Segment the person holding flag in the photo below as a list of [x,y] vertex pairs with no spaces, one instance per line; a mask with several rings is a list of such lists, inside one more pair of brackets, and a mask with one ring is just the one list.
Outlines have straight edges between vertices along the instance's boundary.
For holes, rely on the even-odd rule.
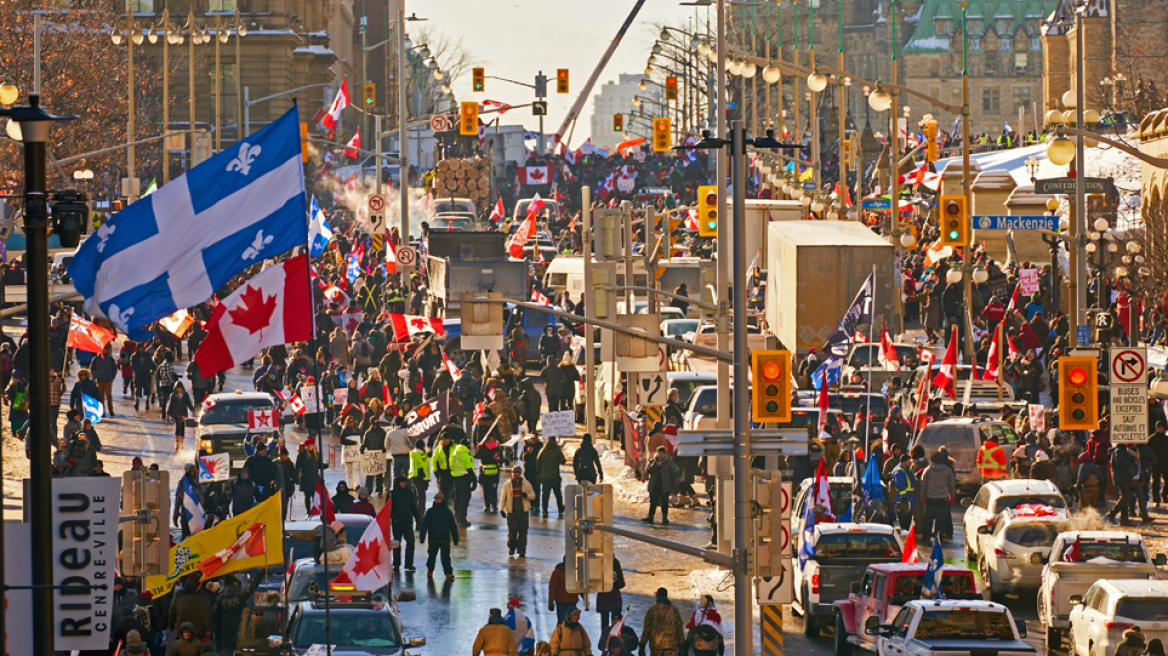
[[173,508],[172,519],[175,525],[181,528],[183,539],[202,530],[205,526],[207,518],[204,508],[204,492],[198,480],[198,474],[196,465],[192,463],[187,463],[184,468],[184,473],[177,486]]
[[512,632],[520,656],[531,656],[536,643],[532,625],[519,608],[521,602],[516,598],[511,598],[507,604],[508,611],[503,619],[504,623]]

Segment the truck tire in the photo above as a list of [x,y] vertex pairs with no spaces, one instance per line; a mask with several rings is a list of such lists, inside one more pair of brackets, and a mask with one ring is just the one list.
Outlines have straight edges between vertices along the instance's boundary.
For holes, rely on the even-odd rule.
[[835,656],[853,656],[853,648],[851,644],[848,640],[848,636],[842,614],[836,612],[834,623],[834,638]]
[[444,347],[445,353],[456,366],[460,369],[464,368],[472,356],[471,354],[461,349],[461,339],[456,337],[448,341]]
[[817,618],[812,614],[807,588],[804,586],[801,598],[801,604],[803,608],[804,630],[804,635],[810,638],[814,638],[819,636],[820,631]]

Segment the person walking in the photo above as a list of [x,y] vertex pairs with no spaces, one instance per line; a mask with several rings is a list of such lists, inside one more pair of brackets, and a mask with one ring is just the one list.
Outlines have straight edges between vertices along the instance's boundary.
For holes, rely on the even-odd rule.
[[90,363],[89,368],[96,381],[99,392],[98,400],[105,406],[106,417],[115,417],[112,395],[113,383],[119,371],[118,361],[112,354],[112,343],[107,343],[101,353],[94,356]]
[[440,555],[444,572],[448,581],[452,581],[454,577],[450,554],[451,545],[458,545],[459,537],[457,522],[454,515],[446,505],[444,496],[440,490],[435,494],[432,506],[426,511],[419,528],[419,542],[424,545],[429,534],[430,540],[428,547],[427,570],[427,578],[432,580],[435,564]]
[[587,433],[582,437],[580,446],[573,456],[573,470],[576,481],[581,484],[585,482],[595,484],[599,481],[603,481],[603,472],[598,452],[593,445],[593,436]]
[[651,656],[676,656],[679,648],[685,638],[684,627],[679,611],[672,603],[665,588],[658,588],[655,594],[655,604],[646,612],[638,651],[643,656],[647,645]]
[[1111,448],[1111,470],[1113,479],[1120,496],[1117,502],[1107,514],[1107,520],[1114,522],[1117,514],[1121,517],[1120,524],[1124,526],[1130,526],[1129,518],[1134,505],[1140,474],[1140,464],[1138,460],[1129,450],[1127,444],[1117,444]]
[[503,450],[493,431],[486,438],[478,447],[475,452],[474,457],[480,461],[479,475],[478,479],[483,491],[484,512],[491,513],[499,511],[498,497],[500,470],[505,461]]
[[438,445],[434,447],[433,454],[431,458],[433,473],[437,481],[438,491],[442,492],[445,496],[449,496],[453,503],[455,497],[453,483],[453,478],[451,474],[451,461],[453,454],[452,438],[447,426],[440,434]]
[[930,464],[921,475],[921,492],[925,501],[925,532],[917,537],[927,543],[934,539],[947,540],[952,538],[951,534],[945,535],[946,523],[945,518],[949,515],[951,499],[956,495],[956,483],[955,474],[949,463],[947,455],[941,447],[930,458]]
[[316,447],[315,439],[307,438],[300,446],[296,460],[296,466],[300,488],[303,494],[306,511],[311,511],[313,495],[315,495],[324,466]]
[[1163,492],[1164,500],[1168,500],[1168,434],[1163,421],[1156,421],[1154,429],[1148,439],[1147,444],[1155,457],[1156,464],[1151,468],[1151,493],[1153,501],[1156,507],[1160,507]]
[[502,509],[502,514],[507,520],[509,557],[517,555],[520,559],[525,558],[529,525],[529,516],[532,502],[537,501],[534,489],[528,481],[524,480],[521,466],[512,467],[511,476],[503,485],[500,491],[497,506]]
[[431,475],[431,460],[426,451],[425,441],[420,439],[415,442],[414,447],[409,454],[409,461],[408,480],[415,497],[416,505],[420,516],[424,511],[425,497],[429,486]]
[[576,609],[579,598],[578,594],[567,591],[565,565],[562,561],[557,563],[549,579],[548,588],[548,610],[556,612],[557,616],[557,623],[562,623],[567,617],[569,612]]
[[561,485],[561,479],[560,466],[566,464],[566,458],[555,436],[549,436],[539,452],[538,459],[540,482],[542,493],[542,513],[544,518],[548,517],[550,497],[554,492],[559,514],[562,518],[564,512],[564,506]]
[[892,472],[892,499],[898,519],[903,530],[908,530],[911,525],[917,503],[917,491],[918,483],[916,475],[911,469],[912,457],[904,453],[900,458],[899,462]]
[[573,606],[564,621],[555,627],[549,640],[552,656],[591,656],[592,652],[589,636],[584,628],[579,622],[581,611]]
[[514,633],[504,622],[501,609],[491,607],[487,624],[480,629],[472,645],[472,656],[518,656],[518,650]]
[[983,433],[984,440],[977,454],[977,467],[983,481],[1003,479],[1008,476],[1008,467],[1005,451],[994,438],[987,433]]
[[405,543],[405,568],[407,572],[415,572],[415,526],[421,529],[422,515],[418,501],[411,486],[406,478],[399,476],[393,482],[390,495],[391,511],[391,523],[392,539],[397,540],[399,545],[393,549],[393,570],[398,571],[401,564],[401,542]]
[[603,652],[605,642],[608,638],[613,623],[621,618],[624,610],[623,599],[621,591],[626,584],[623,574],[623,570],[619,560],[613,557],[613,586],[610,590],[598,592],[596,596],[596,610],[600,614],[601,624],[600,640],[597,648]]
[[466,527],[470,525],[467,516],[471,495],[478,483],[475,476],[473,459],[465,438],[456,445],[451,453],[450,466],[450,471],[456,496],[455,505],[455,513],[459,526]]
[[[373,420],[362,436],[360,450],[362,454],[369,452],[380,455],[380,460],[385,460],[386,448],[386,423],[384,417],[379,416]],[[375,475],[371,474],[366,474],[364,488],[372,493],[376,489],[376,494],[383,495],[385,486],[386,471]]]
[[653,524],[657,508],[661,509],[662,525],[669,525],[668,515],[669,497],[678,490],[679,480],[679,473],[674,462],[668,456],[666,447],[657,447],[656,455],[646,468],[647,488],[649,495],[649,515],[641,521]]
[[257,491],[255,482],[251,480],[250,471],[246,466],[240,472],[236,480],[231,483],[232,502],[232,512],[233,516],[237,516],[251,509],[256,504],[257,496]]
[[166,415],[175,425],[175,452],[180,451],[183,447],[185,439],[185,421],[188,415],[193,415],[194,407],[191,397],[185,390],[182,382],[176,382],[166,404]]

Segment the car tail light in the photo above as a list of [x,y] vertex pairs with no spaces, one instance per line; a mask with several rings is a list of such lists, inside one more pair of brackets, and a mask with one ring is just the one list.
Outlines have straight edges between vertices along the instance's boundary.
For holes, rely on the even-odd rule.
[[819,574],[813,574],[811,578],[811,592],[817,594],[819,593],[819,588],[820,578]]
[[994,517],[990,517],[985,520],[985,526],[989,526],[993,524],[995,519]]
[[1016,559],[1015,555],[1008,551],[1000,548],[994,547],[994,555],[999,558],[1006,559]]
[[1109,631],[1124,631],[1134,626],[1134,623],[1130,622],[1125,622],[1109,621],[1105,623],[1105,628]]
[[1056,615],[1055,610],[1057,609],[1059,597],[1058,594],[1058,581],[1052,584],[1050,592],[1050,616]]

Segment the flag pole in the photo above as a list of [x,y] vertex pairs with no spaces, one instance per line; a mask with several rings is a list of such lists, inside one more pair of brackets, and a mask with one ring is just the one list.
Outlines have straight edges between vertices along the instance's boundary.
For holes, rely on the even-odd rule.
[[[865,425],[865,455],[870,457],[871,453],[871,438],[872,428],[871,405],[872,383],[872,369],[871,362],[869,362],[868,389]],[[876,275],[876,265],[873,263],[871,276],[873,281],[872,290],[872,301],[873,315],[872,320],[869,325],[869,343],[873,345],[874,317],[876,305],[876,287],[875,283]],[[853,449],[853,463],[855,463],[855,454]],[[882,344],[877,346],[878,350],[882,348]],[[858,466],[854,465],[854,467],[858,472]],[[881,339],[883,342],[883,332]]]

